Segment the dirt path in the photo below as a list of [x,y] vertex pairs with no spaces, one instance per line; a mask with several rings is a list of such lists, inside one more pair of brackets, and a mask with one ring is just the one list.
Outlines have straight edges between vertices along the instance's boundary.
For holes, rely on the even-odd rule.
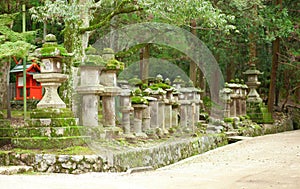
[[300,130],[273,135],[269,135],[248,140],[223,147],[217,149],[204,154],[193,157],[178,163],[152,172],[136,173],[131,175],[122,173],[115,174],[111,173],[92,173],[80,175],[66,175],[62,174],[40,175],[26,175],[0,176],[0,187],[4,189],[9,188],[44,188],[56,189],[61,188],[67,189],[84,188],[88,189],[92,188],[117,189],[178,189],[199,189],[208,188],[241,189],[276,188],[280,189],[285,188],[292,189],[296,189],[300,188]]

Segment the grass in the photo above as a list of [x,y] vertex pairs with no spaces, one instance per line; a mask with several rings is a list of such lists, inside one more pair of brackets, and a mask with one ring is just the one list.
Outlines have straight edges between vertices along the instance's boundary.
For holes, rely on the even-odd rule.
[[[16,110],[12,110],[11,113],[12,118],[23,118],[24,116],[24,111]],[[7,110],[5,109],[0,111],[4,112],[3,113],[6,119],[7,114]],[[29,118],[30,116],[30,111],[26,111],[26,118]]]

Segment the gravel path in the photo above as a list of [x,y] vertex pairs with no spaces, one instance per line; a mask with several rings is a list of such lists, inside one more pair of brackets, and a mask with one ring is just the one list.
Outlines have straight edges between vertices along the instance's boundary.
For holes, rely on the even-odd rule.
[[155,171],[130,174],[122,173],[91,173],[80,175],[50,174],[51,175],[16,175],[10,176],[0,175],[0,187],[4,189],[9,188],[31,188],[47,188],[56,189],[60,188],[67,189],[83,188],[88,189],[96,188],[113,189],[184,189],[202,189],[206,188],[229,189],[241,189],[276,188],[280,189],[285,188],[292,189],[296,189],[300,188],[300,130],[297,131],[287,132],[274,135],[270,135],[259,137],[225,146],[185,160],[178,163]]

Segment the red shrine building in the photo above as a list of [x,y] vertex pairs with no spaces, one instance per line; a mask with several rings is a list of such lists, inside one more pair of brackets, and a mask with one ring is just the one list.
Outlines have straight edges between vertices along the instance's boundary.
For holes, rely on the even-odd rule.
[[[26,67],[26,98],[29,99],[41,100],[42,98],[42,88],[41,84],[34,79],[33,80],[33,75],[36,74],[40,73],[40,68],[38,64],[34,63],[30,64],[27,64]],[[23,100],[23,66],[22,64],[18,64],[9,72],[16,75],[16,94],[15,99],[18,100]]]

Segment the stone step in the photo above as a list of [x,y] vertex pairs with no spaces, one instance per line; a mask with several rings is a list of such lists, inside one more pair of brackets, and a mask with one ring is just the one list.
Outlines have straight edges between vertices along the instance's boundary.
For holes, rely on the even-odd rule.
[[29,166],[0,166],[0,175],[10,175],[15,174],[26,173],[33,172],[33,167]]
[[230,136],[229,138],[228,136],[228,141],[229,143],[238,142],[239,141],[252,139],[253,137],[239,136]]
[[88,127],[78,126],[66,126],[64,127],[32,127],[12,128],[0,128],[0,136],[5,137],[61,137],[66,136],[64,137],[71,136],[78,136],[82,135],[87,132]]
[[30,114],[30,118],[33,119],[38,119],[43,118],[41,119],[48,118],[67,118],[74,117],[74,115],[72,111],[70,109],[66,108],[44,108],[40,109],[37,109],[33,110]]
[[0,137],[9,137],[13,136],[14,132],[14,129],[10,127],[6,127],[4,128],[0,127]]
[[11,137],[0,137],[0,147],[2,147],[3,146],[11,143]]
[[11,142],[13,146],[18,148],[33,149],[42,149],[61,148],[65,148],[73,146],[80,146],[85,144],[91,140],[91,136],[70,136],[68,137],[29,137],[11,138]]
[[71,117],[67,118],[46,118],[30,119],[26,121],[26,126],[29,127],[57,127],[78,125],[78,118],[74,118]]
[[1,128],[9,128],[10,126],[10,121],[5,119],[0,119],[0,124]]

